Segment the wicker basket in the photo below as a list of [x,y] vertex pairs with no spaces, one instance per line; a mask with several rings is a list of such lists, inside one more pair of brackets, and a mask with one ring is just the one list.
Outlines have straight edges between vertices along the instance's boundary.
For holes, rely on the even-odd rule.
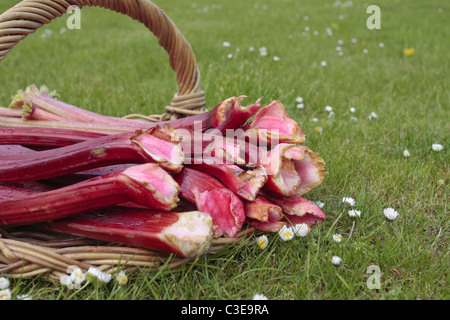
[[[163,121],[205,112],[205,97],[200,88],[200,74],[192,49],[175,25],[163,11],[150,1],[146,0],[24,0],[0,15],[0,61],[20,41],[43,25],[64,14],[72,4],[79,7],[94,6],[112,10],[124,14],[144,24],[158,39],[161,46],[168,52],[170,64],[177,76],[178,91],[175,95],[170,105],[165,107],[165,113],[158,115],[129,115],[128,118],[134,117],[154,121]],[[43,231],[32,227],[11,228],[0,229],[0,275],[15,278],[26,278],[40,276],[44,278],[56,280],[62,275],[67,273],[71,266],[77,266],[86,272],[91,266],[112,273],[119,268],[123,270],[142,267],[158,269],[163,268],[175,268],[190,260],[159,252],[115,243],[107,243],[90,239]],[[250,228],[240,232],[235,238],[226,238],[214,239],[205,254],[215,253],[225,246],[247,239],[255,230]]]

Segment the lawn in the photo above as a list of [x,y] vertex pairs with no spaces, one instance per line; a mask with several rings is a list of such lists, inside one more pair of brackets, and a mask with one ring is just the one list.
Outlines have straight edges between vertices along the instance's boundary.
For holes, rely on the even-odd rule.
[[[172,270],[144,270],[130,274],[126,285],[109,284],[101,288],[86,286],[79,290],[70,290],[60,284],[40,279],[11,280],[12,295],[27,294],[35,300],[68,299],[127,299],[131,300],[210,299],[252,299],[257,292],[272,300],[449,299],[449,222],[447,208],[449,176],[448,145],[450,94],[448,51],[450,5],[443,0],[377,1],[381,14],[381,29],[366,28],[368,1],[260,0],[194,1],[171,0],[154,2],[168,14],[189,42],[196,56],[209,109],[228,97],[246,95],[244,103],[249,104],[263,96],[263,105],[279,99],[307,136],[305,144],[325,160],[328,174],[323,185],[304,196],[310,200],[322,202],[327,219],[306,237],[283,242],[277,234],[268,234],[269,246],[261,251],[254,238],[216,254],[205,256]],[[56,19],[19,43],[0,64],[0,106],[7,106],[15,92],[30,84],[45,85],[58,92],[64,101],[105,115],[122,116],[132,113],[151,114],[163,112],[177,90],[175,75],[168,63],[168,57],[151,32],[139,23],[125,16],[99,8],[82,8],[81,30],[66,29],[66,16]],[[400,215],[393,221],[385,219],[383,209],[393,207]],[[369,285],[374,268],[381,272],[379,288]],[[0,2],[0,12],[4,12],[18,1],[4,0]],[[353,219],[347,214],[350,209],[361,211],[360,217]],[[352,197],[356,204],[353,208],[342,201],[343,197]],[[343,260],[338,266],[330,262],[335,255]],[[443,150],[433,151],[433,144],[442,144]],[[334,233],[342,236],[341,243],[333,240]],[[262,47],[267,48],[267,56],[259,54]],[[296,100],[299,96],[304,100],[301,107]]]

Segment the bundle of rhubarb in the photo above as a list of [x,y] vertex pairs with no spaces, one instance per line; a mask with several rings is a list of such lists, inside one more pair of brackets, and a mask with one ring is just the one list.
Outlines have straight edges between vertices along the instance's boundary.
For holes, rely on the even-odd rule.
[[0,228],[8,231],[27,226],[42,230],[159,251],[189,258],[208,251],[209,246],[217,239],[233,239],[246,230],[265,232],[276,232],[285,227],[304,223],[310,228],[324,220],[326,215],[312,202],[303,196],[321,184],[325,176],[323,159],[303,144],[306,139],[297,123],[288,115],[284,106],[277,100],[263,107],[260,100],[248,106],[240,105],[244,97],[233,97],[225,100],[211,110],[201,114],[166,122],[154,122],[105,116],[62,102],[54,92],[50,93],[46,87],[29,86],[25,91],[19,91],[8,108],[0,108]]

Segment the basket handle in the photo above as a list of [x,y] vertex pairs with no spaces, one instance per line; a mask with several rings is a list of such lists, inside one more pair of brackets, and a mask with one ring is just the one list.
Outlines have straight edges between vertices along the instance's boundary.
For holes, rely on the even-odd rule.
[[166,107],[164,115],[141,116],[151,121],[173,120],[182,115],[190,115],[204,112],[205,100],[204,93],[200,87],[200,72],[193,52],[189,44],[173,22],[162,10],[149,0],[28,0],[24,0],[0,15],[0,62],[16,44],[41,26],[50,22],[54,19],[63,15],[72,4],[81,8],[87,6],[97,6],[124,14],[144,24],[158,39],[159,43],[168,53],[170,65],[177,75],[178,92],[174,97],[171,105]]

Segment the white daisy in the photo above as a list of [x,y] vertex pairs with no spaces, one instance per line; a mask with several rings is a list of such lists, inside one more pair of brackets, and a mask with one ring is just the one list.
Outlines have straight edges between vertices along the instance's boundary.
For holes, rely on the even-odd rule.
[[349,204],[351,206],[355,206],[356,203],[354,199],[350,197],[343,197],[342,202],[345,203]]
[[330,106],[326,106],[325,109],[327,112],[332,112],[333,108]]
[[60,278],[60,280],[61,284],[67,286],[69,290],[74,288],[74,285],[70,276],[68,275],[62,275]]
[[340,243],[342,240],[342,235],[338,234],[334,234],[332,237],[335,242]]
[[348,211],[349,216],[352,217],[360,217],[361,213],[361,211],[355,210],[352,210]]
[[302,103],[303,102],[303,98],[301,97],[297,97],[296,100],[297,103]]
[[225,43],[224,41],[222,45],[225,47],[230,47],[231,46],[230,42],[225,41]]
[[265,235],[263,235],[257,238],[257,244],[261,249],[265,249],[268,245],[269,241],[268,242],[268,237]]
[[322,208],[323,208],[325,204],[324,203],[320,201],[316,201],[315,204],[317,207]]
[[279,231],[278,233],[280,237],[283,241],[287,241],[293,239],[295,234],[294,235],[294,230],[290,227],[283,226]]
[[440,151],[444,149],[443,145],[439,144],[433,144],[432,146],[432,150],[435,151]]
[[302,224],[296,224],[294,227],[294,232],[296,236],[303,237],[307,236],[310,230],[309,226],[305,223],[300,223]]
[[128,282],[128,278],[125,273],[124,271],[120,271],[119,274],[116,275],[116,279],[117,283],[121,286],[126,284]]
[[228,59],[232,59],[233,58],[233,54],[231,53],[230,52],[227,56]]
[[70,277],[70,279],[77,289],[79,289],[82,283],[85,281],[86,277],[85,275],[80,268],[76,268],[71,272]]
[[261,294],[257,294],[259,293],[255,294],[253,297],[253,300],[268,300],[268,299],[265,295]]
[[385,217],[390,220],[394,220],[398,217],[399,213],[395,210],[392,208],[385,208],[383,212]]
[[11,293],[10,289],[3,289],[5,290],[0,290],[0,300],[11,300]]
[[342,260],[341,258],[337,256],[333,256],[331,260],[331,261],[334,265],[338,265],[341,264]]
[[354,107],[351,107],[350,110],[350,112],[354,113],[356,110]]
[[280,58],[278,56],[274,56],[273,59],[273,61],[277,61],[275,62],[280,61]]
[[371,112],[371,113],[368,117],[369,121],[370,120],[378,118],[378,116],[375,112]]
[[304,109],[304,104],[303,103],[299,103],[298,105],[297,103],[297,109]]
[[327,66],[327,62],[326,61],[322,61],[321,64],[322,67],[326,67]]
[[410,152],[409,151],[405,149],[403,152],[403,154],[405,157],[409,157],[410,156]]
[[5,277],[1,277],[0,280],[0,289],[5,289],[9,287],[10,283],[9,279]]
[[444,180],[442,179],[440,179],[437,181],[439,185],[443,185],[444,184]]
[[96,268],[92,267],[90,267],[87,273],[88,277],[90,275],[96,278],[102,282],[108,283],[111,279],[111,274],[106,273]]

